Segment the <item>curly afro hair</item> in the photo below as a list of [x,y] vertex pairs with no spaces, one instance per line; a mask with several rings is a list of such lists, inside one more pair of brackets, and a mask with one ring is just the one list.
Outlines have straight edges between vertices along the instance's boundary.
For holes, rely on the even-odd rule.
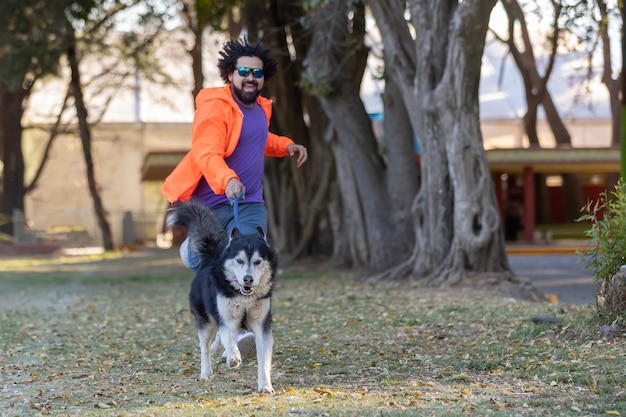
[[250,44],[246,38],[238,40],[231,40],[225,43],[223,49],[219,53],[221,57],[218,61],[217,65],[223,80],[227,83],[229,82],[228,77],[236,68],[237,61],[241,56],[252,57],[259,57],[263,62],[264,77],[267,81],[274,76],[277,71],[277,65],[276,61],[271,55],[270,49],[259,43],[254,44]]

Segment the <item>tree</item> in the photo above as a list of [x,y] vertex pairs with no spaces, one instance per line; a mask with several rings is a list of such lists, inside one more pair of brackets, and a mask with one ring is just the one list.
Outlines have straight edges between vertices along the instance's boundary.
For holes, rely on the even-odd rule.
[[[94,203],[94,209],[102,234],[104,249],[113,249],[113,242],[105,211],[96,181],[91,149],[90,123],[97,123],[98,117],[87,119],[87,105],[83,99],[83,82],[80,76],[80,60],[87,50],[98,51],[102,58],[114,55],[103,53],[111,47],[106,42],[117,26],[113,23],[117,15],[139,5],[144,10],[139,15],[139,27],[143,36],[128,33],[124,36],[112,36],[118,42],[113,49],[119,52],[114,63],[95,79],[106,79],[113,72],[118,81],[135,73],[135,67],[148,67],[150,56],[148,52],[155,34],[162,27],[167,11],[163,2],[146,0],[135,0],[131,2],[94,0],[68,0],[59,4],[50,4],[35,0],[15,2],[11,0],[2,4],[3,10],[1,19],[6,19],[6,31],[1,33],[5,48],[0,50],[0,54],[15,65],[3,66],[0,76],[0,89],[3,93],[0,107],[4,109],[2,123],[5,168],[4,175],[3,213],[10,213],[15,209],[24,210],[24,194],[27,189],[33,189],[46,162],[48,153],[53,141],[60,130],[60,123],[70,95],[75,105],[77,123],[83,146],[89,190]],[[51,131],[41,163],[32,182],[26,187],[24,183],[24,159],[21,149],[23,112],[27,105],[27,99],[34,84],[45,75],[56,75],[60,68],[60,57],[67,56],[71,74],[67,95]],[[121,73],[122,61],[129,61],[133,63],[131,72]],[[82,53],[76,39],[77,31],[84,47]],[[110,89],[113,95],[120,87],[121,82],[116,82],[116,89]],[[150,76],[156,77],[163,72],[153,71]],[[147,28],[153,27],[157,28],[151,33]]]
[[74,100],[86,169],[89,192],[93,202],[95,214],[102,233],[103,244],[104,250],[113,250],[114,248],[111,230],[107,219],[106,214],[95,177],[95,173],[92,152],[92,144],[91,129],[88,122],[88,113],[84,99],[81,81],[81,73],[79,67],[79,60],[77,56],[77,48],[75,36],[71,27],[71,22],[68,21],[69,32],[73,35],[68,36],[67,49],[67,57],[71,72],[70,85],[70,91]]
[[[319,100],[330,122],[332,134],[329,142],[334,155],[341,199],[342,219],[342,234],[346,236],[347,248],[356,264],[367,265],[370,270],[379,271],[390,268],[405,259],[410,254],[406,249],[412,241],[412,232],[404,223],[397,222],[386,179],[387,167],[379,151],[369,118],[360,97],[359,88],[365,67],[368,51],[364,44],[365,22],[365,6],[361,3],[352,6],[349,2],[333,1],[322,7],[316,8],[310,14],[313,36],[311,47],[307,54],[303,80]],[[406,157],[414,164],[412,145],[409,154],[394,155],[399,158]],[[408,188],[404,190],[409,196],[414,195],[415,189]]]
[[493,186],[482,142],[478,110],[478,89],[480,77],[481,61],[490,13],[496,1],[408,1],[392,0],[382,0],[369,3],[381,33],[386,61],[393,64],[386,67],[386,75],[402,87],[401,96],[418,140],[421,153],[421,187],[414,201],[412,210],[416,241],[412,255],[409,260],[377,277],[381,279],[399,277],[409,274],[430,284],[452,284],[476,277],[488,277],[495,282],[514,279],[506,256],[503,232]]
[[[571,145],[571,136],[561,117],[548,88],[548,83],[551,76],[562,40],[563,29],[560,21],[564,18],[563,5],[557,1],[552,1],[551,5],[553,13],[550,28],[551,33],[547,36],[547,63],[541,76],[535,55],[533,41],[530,35],[524,12],[517,0],[501,0],[508,19],[508,35],[506,39],[502,38],[495,31],[491,32],[496,38],[506,44],[519,70],[522,77],[527,106],[527,110],[523,117],[524,127],[529,140],[530,146],[541,146],[537,129],[538,114],[539,106],[543,107],[547,120],[555,139],[557,145]],[[582,193],[578,176],[571,173],[563,173],[562,178],[567,201],[566,210],[566,216],[571,222],[579,216],[579,208],[582,204]],[[550,222],[549,199],[537,197],[537,217],[539,221]],[[543,175],[536,175],[537,193],[545,196],[547,192]]]
[[[87,107],[83,93],[83,87],[81,79],[80,60],[75,25],[83,27],[83,38],[86,46],[94,47],[102,53],[101,47],[106,45],[106,40],[110,35],[110,30],[106,29],[107,24],[116,14],[138,3],[111,3],[88,0],[81,0],[87,4],[80,4],[79,0],[69,5],[66,14],[67,36],[65,45],[67,58],[70,69],[70,90],[74,103],[85,163],[89,193],[92,199],[95,214],[102,234],[103,246],[106,251],[114,249],[112,234],[96,178],[92,150],[92,138]],[[150,22],[154,23],[161,16],[155,10],[150,2],[141,2],[147,11],[139,17],[145,25],[142,29],[142,35],[138,37],[132,34],[122,37],[121,43],[118,47],[123,60],[129,57],[137,66],[144,60],[139,58],[141,54],[147,52],[146,46],[150,44],[153,38],[147,28]],[[156,26],[158,31],[162,25],[159,21]],[[117,64],[122,65],[118,60]]]
[[[202,49],[204,33],[208,28],[217,31],[237,30],[230,27],[224,27],[224,24],[232,9],[236,7],[240,1],[238,0],[217,1],[207,0],[180,0],[182,6],[180,14],[184,19],[188,29],[193,33],[193,44],[189,52],[192,59],[192,70],[194,77],[194,86],[192,92],[194,98],[204,86],[203,59]],[[242,29],[238,25],[237,29]]]
[[[204,86],[202,43],[207,30],[226,33],[232,38],[240,37],[244,29],[251,42],[260,40],[272,47],[278,62],[280,75],[265,86],[264,95],[275,97],[272,124],[272,130],[296,139],[309,147],[311,134],[305,123],[302,105],[308,98],[301,95],[296,83],[299,73],[298,65],[291,62],[287,48],[287,34],[285,30],[281,31],[276,27],[290,27],[294,34],[299,30],[298,20],[303,17],[302,9],[296,6],[281,9],[281,2],[261,4],[236,0],[227,1],[181,0],[183,6],[181,11],[186,27],[191,33],[194,40],[189,52],[192,58],[192,67],[194,75],[194,87],[192,93],[194,97]],[[323,167],[320,173],[316,169],[298,170],[286,160],[267,160],[264,181],[265,199],[268,210],[269,233],[272,243],[281,253],[282,262],[287,263],[304,253],[311,253],[313,246],[326,250],[333,245],[314,243],[320,223],[316,221],[325,210],[325,192],[330,181],[329,154],[322,149],[311,153],[307,167],[319,167],[316,161],[321,162]],[[316,104],[311,100],[307,106],[309,118],[316,119]],[[307,47],[307,42],[294,41],[297,51]],[[211,64],[217,64],[217,57],[211,57]],[[316,125],[323,126],[324,122]]]
[[[24,210],[24,158],[21,145],[23,113],[34,84],[44,76],[55,73],[59,66],[59,59],[63,51],[62,45],[65,34],[62,7],[44,7],[49,3],[39,0],[7,0],[0,3],[0,60],[4,63],[0,68],[0,117],[1,151],[4,164],[3,175],[2,201],[0,205],[0,212],[10,218],[15,210]],[[12,223],[0,226],[2,232],[13,235]]]
[[339,221],[333,215],[337,210],[336,182],[333,155],[326,143],[329,122],[318,100],[301,87],[300,82],[304,60],[311,45],[311,30],[307,23],[306,3],[300,4],[285,1],[261,3],[248,1],[241,10],[242,20],[247,23],[247,35],[251,41],[261,41],[271,48],[278,64],[279,73],[264,88],[264,94],[274,99],[274,106],[271,130],[289,136],[309,148],[309,159],[302,169],[295,169],[294,160],[288,159],[267,159],[264,182],[265,199],[268,209],[269,232],[273,243],[280,251],[283,262],[287,263],[299,256],[310,254],[332,255],[335,264],[352,264],[348,253],[337,249],[342,247]]
[[[251,39],[260,38],[282,53],[284,67],[295,73],[302,67],[300,82],[296,84],[290,74],[280,74],[288,90],[279,90],[291,98],[296,85],[306,85],[298,100],[290,101],[277,94],[280,109],[292,107],[310,112],[316,108],[307,97],[314,94],[329,123],[318,126],[325,118],[311,118],[307,125],[322,131],[322,135],[308,136],[311,140],[323,137],[334,155],[336,175],[332,180],[328,195],[334,234],[335,256],[345,256],[351,265],[380,271],[398,263],[399,254],[411,259],[381,278],[403,277],[410,272],[431,282],[453,282],[478,274],[488,274],[501,279],[512,277],[504,250],[504,238],[479,128],[477,92],[483,44],[475,39],[484,39],[490,7],[470,5],[466,2],[451,7],[428,5],[433,11],[425,14],[416,4],[411,5],[416,27],[433,27],[432,33],[422,32],[416,42],[412,39],[410,25],[403,18],[403,1],[373,2],[371,6],[381,30],[385,49],[386,75],[392,84],[402,86],[400,98],[393,103],[408,114],[422,150],[421,188],[416,198],[411,192],[417,185],[406,188],[413,201],[413,229],[400,221],[385,176],[398,157],[389,151],[383,159],[372,132],[369,119],[358,96],[358,86],[364,69],[363,26],[363,7],[359,2],[326,1],[318,3],[305,3],[303,7],[309,11],[303,21],[310,29],[310,33],[286,17],[298,15],[299,11],[283,2],[262,5],[249,3],[255,18],[248,32]],[[415,163],[410,135],[397,135],[396,139],[412,152],[402,152],[402,157]],[[274,114],[280,127],[294,125],[278,116],[295,114],[281,111]],[[401,247],[406,236],[412,241],[414,231],[418,234],[415,244]],[[417,52],[422,45],[432,45],[417,59]],[[406,80],[415,80],[416,84],[405,89]],[[292,200],[287,196],[280,204],[289,204]],[[447,28],[452,22],[454,29],[449,34]],[[434,79],[439,83],[438,88],[430,84]],[[333,194],[334,182],[339,193]],[[419,97],[411,92],[421,90]],[[401,183],[406,178],[394,178]]]
[[[621,76],[622,71],[618,72],[614,71],[613,66],[612,50],[609,32],[609,23],[612,19],[610,18],[611,14],[617,15],[615,20],[624,22],[622,17],[617,9],[617,5],[610,7],[605,0],[595,0],[599,14],[599,19],[596,20],[597,26],[597,41],[601,42],[603,62],[603,70],[601,78],[602,82],[606,87],[609,94],[610,104],[612,119],[612,128],[611,141],[612,145],[620,145],[621,102],[620,102]],[[592,66],[591,63],[592,55],[596,48],[592,48],[590,55],[590,74]]]
[[[594,56],[600,48],[602,59],[602,73],[600,79],[605,86],[609,95],[609,100],[611,112],[611,144],[618,147],[621,142],[621,137],[624,133],[622,125],[624,121],[622,105],[625,95],[623,90],[624,80],[622,76],[624,59],[623,28],[621,38],[611,38],[612,27],[624,25],[623,2],[596,0],[589,2],[573,1],[567,5],[568,15],[566,26],[577,36],[580,43],[588,46],[587,50],[588,54],[587,77],[588,82],[595,76],[594,67]],[[614,57],[615,44],[621,43],[622,60],[620,68],[619,61]],[[622,174],[626,169],[626,165],[624,161],[626,153],[626,147],[622,145]],[[608,180],[616,185],[619,176],[609,176]],[[580,24],[581,20],[587,24]]]

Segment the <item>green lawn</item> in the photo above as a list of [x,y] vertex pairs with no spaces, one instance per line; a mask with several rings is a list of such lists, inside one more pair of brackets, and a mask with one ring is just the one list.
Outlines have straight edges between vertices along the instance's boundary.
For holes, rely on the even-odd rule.
[[[93,416],[333,416],[538,416],[570,416],[626,415],[626,341],[599,341],[595,306],[571,306],[510,300],[495,293],[460,290],[425,289],[408,282],[366,284],[363,275],[355,272],[314,273],[290,268],[278,277],[273,306],[275,344],[273,374],[275,396],[256,394],[256,362],[246,362],[240,369],[230,370],[220,361],[210,382],[199,381],[199,349],[186,298],[191,276],[171,250],[126,256],[17,260],[0,260],[0,416],[68,415]],[[535,324],[531,319],[537,315],[562,318],[559,325]]]

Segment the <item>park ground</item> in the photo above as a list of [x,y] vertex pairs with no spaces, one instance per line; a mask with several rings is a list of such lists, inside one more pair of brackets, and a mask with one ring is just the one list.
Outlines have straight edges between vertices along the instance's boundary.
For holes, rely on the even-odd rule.
[[278,275],[273,306],[275,340],[273,378],[276,396],[256,394],[256,361],[247,361],[237,370],[227,369],[223,362],[217,363],[213,380],[200,382],[197,340],[186,301],[191,275],[180,263],[175,251],[148,250],[87,256],[0,259],[0,417],[49,415],[72,416],[347,416],[525,416],[571,416],[626,415],[626,343],[623,338],[604,340],[597,335],[602,324],[593,305],[523,301],[489,290],[424,288],[412,281],[368,284],[363,273],[320,268],[320,262],[289,266]]

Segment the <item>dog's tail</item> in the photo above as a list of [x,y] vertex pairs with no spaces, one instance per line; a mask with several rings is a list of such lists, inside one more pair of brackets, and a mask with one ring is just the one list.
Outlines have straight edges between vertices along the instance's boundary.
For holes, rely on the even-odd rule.
[[194,200],[180,204],[168,210],[167,225],[170,227],[176,225],[186,227],[189,241],[189,246],[194,252],[212,257],[216,256],[221,245],[228,240],[226,232],[212,211],[201,202]]

